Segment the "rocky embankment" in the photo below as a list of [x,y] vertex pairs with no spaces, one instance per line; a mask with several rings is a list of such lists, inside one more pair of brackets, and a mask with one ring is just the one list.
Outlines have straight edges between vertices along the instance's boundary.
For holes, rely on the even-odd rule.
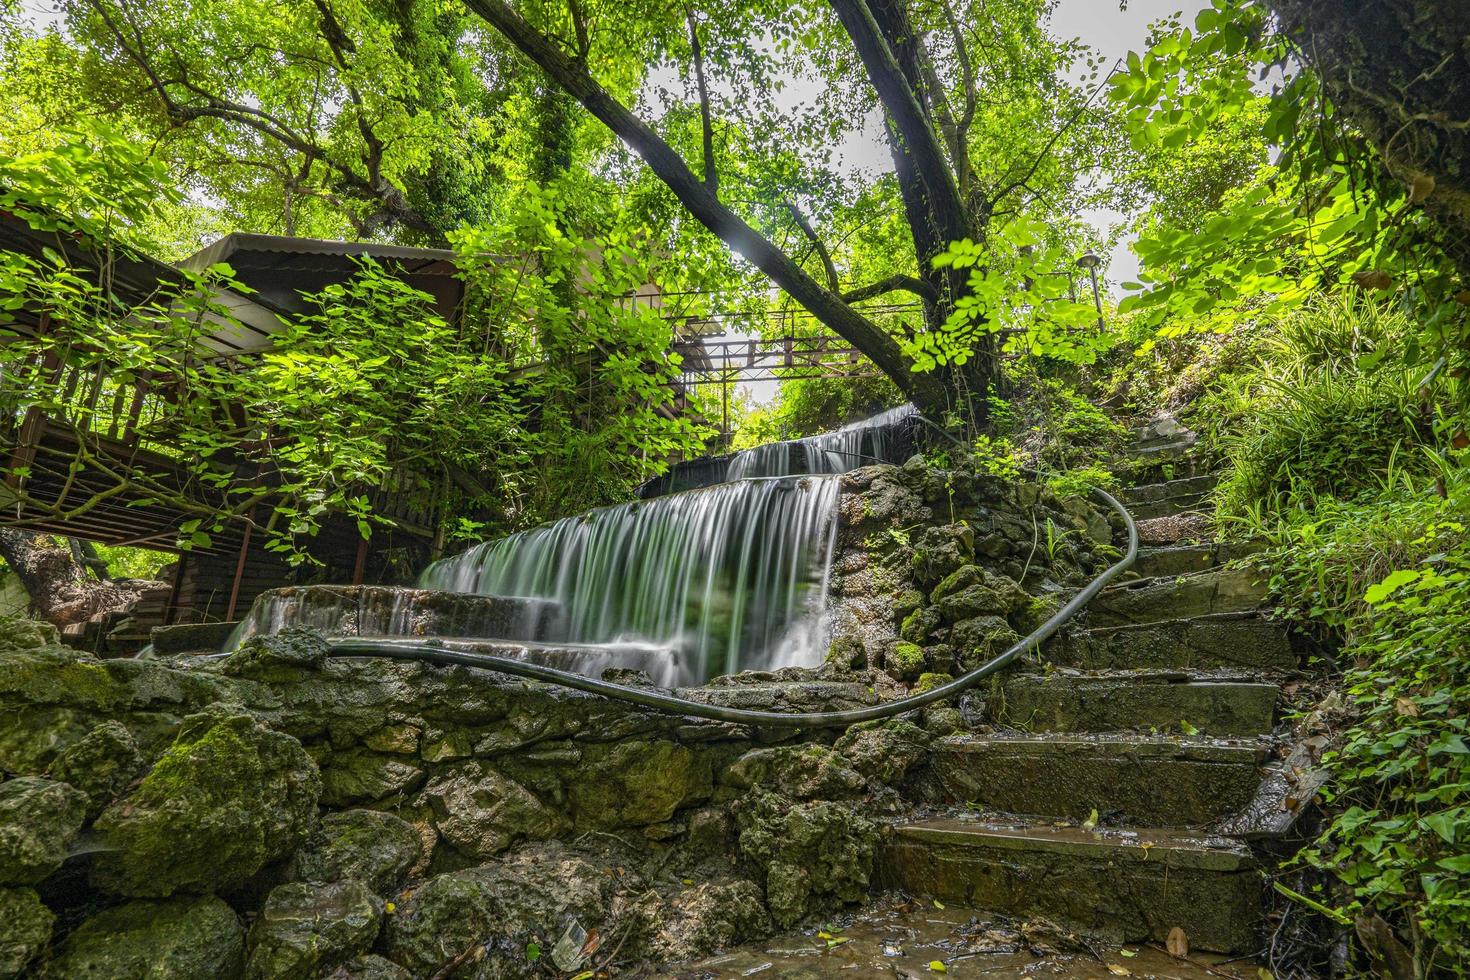
[[[60,645],[49,629],[9,620],[0,631],[0,954],[0,977],[306,978],[487,977],[571,974],[604,966],[680,961],[800,922],[865,897],[884,826],[925,794],[904,789],[925,776],[927,745],[964,723],[954,707],[841,732],[781,733],[651,713],[614,701],[472,671],[393,662],[329,659],[322,636],[304,631],[254,639],[227,659],[100,660]],[[1032,488],[911,465],[849,474],[833,585],[837,623],[832,654],[821,668],[725,678],[688,695],[722,703],[797,711],[859,705],[981,662],[1052,607],[1046,595],[1105,560],[1106,523],[1088,508],[1065,509]]]

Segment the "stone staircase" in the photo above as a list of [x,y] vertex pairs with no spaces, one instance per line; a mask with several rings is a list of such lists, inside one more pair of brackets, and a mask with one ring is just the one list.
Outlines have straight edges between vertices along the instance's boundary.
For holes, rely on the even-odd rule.
[[996,680],[985,698],[982,726],[938,741],[916,792],[934,816],[895,825],[877,860],[879,886],[1019,917],[1041,917],[1111,943],[1163,942],[1177,926],[1196,949],[1239,954],[1259,949],[1265,885],[1240,817],[1269,796],[1267,787],[1281,768],[1275,730],[1281,687],[1297,663],[1284,627],[1262,614],[1266,590],[1257,573],[1228,565],[1252,549],[1189,540],[1192,512],[1205,505],[1214,478],[1205,476],[1138,486],[1123,497],[1139,521],[1143,546],[1131,580],[1109,587],[1092,603],[1074,634],[1049,643],[1041,658]]

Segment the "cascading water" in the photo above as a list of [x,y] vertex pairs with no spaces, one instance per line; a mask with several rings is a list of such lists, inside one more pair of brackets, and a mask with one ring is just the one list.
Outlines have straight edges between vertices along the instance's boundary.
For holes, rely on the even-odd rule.
[[719,673],[817,664],[823,648],[823,614],[837,523],[838,475],[873,462],[899,462],[914,408],[902,406],[827,434],[758,447],[733,456],[699,478],[726,482],[598,510],[480,545],[426,568],[416,590],[374,586],[314,586],[262,594],[225,649],[233,649],[250,636],[305,624],[335,635],[431,636],[495,653],[595,675],[609,667],[637,667],[665,686],[700,683]]
[[[767,444],[738,452],[731,459],[726,475],[726,480],[787,475],[796,472],[815,474],[839,474],[878,462],[902,462],[892,458],[899,443],[898,429],[916,414],[914,406],[906,404],[850,424],[832,432],[796,440]],[[798,471],[793,465],[793,447],[798,450],[805,466]]]
[[817,663],[821,655],[821,619],[834,542],[839,484],[833,476],[739,480],[642,502],[605,508],[477,546],[461,555],[432,564],[420,578],[421,588],[490,595],[540,598],[557,602],[560,613],[541,639],[582,644],[643,643],[666,647],[678,667],[670,673],[681,683],[697,683],[719,673]]

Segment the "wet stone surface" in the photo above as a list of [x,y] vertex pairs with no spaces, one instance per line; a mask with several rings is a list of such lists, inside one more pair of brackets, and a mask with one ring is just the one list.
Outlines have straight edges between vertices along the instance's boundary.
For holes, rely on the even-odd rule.
[[792,931],[656,974],[678,980],[721,980],[756,976],[764,980],[799,980],[827,977],[1059,978],[1069,980],[1130,976],[1144,980],[1199,980],[1255,976],[1255,966],[1244,961],[1222,965],[1219,957],[1197,955],[1182,961],[1151,945],[1113,946],[1086,940],[1042,920],[1017,921],[969,909],[889,895],[854,914],[842,916],[818,929]]

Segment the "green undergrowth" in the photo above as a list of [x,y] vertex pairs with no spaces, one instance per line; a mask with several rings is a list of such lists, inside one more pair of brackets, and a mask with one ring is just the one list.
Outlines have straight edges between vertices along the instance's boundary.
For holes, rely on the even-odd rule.
[[1332,773],[1323,798],[1330,819],[1325,830],[1297,860],[1327,873],[1333,883],[1314,898],[1349,922],[1380,916],[1391,925],[1423,977],[1470,973],[1470,532],[1470,478],[1458,467],[1436,480],[1401,483],[1373,498],[1351,502],[1317,499],[1314,509],[1299,511],[1273,533],[1272,585],[1288,616],[1340,635],[1341,687],[1332,704],[1345,723],[1323,762]]
[[1321,761],[1330,776],[1319,798],[1323,821],[1314,839],[1282,868],[1283,879],[1329,932],[1345,937],[1357,968],[1379,975],[1429,977],[1470,975],[1470,483],[1458,368],[1427,381],[1399,356],[1412,325],[1403,316],[1362,298],[1325,298],[1287,319],[1250,327],[1251,354],[1225,363],[1218,355],[1230,342],[1203,341],[1201,359],[1214,362],[1209,381],[1180,413],[1188,424],[1207,418],[1203,447],[1226,464],[1215,500],[1222,533],[1228,537],[1265,539],[1270,547],[1264,558],[1280,613],[1319,641],[1318,668],[1337,683],[1307,721],[1330,728],[1333,742]]

